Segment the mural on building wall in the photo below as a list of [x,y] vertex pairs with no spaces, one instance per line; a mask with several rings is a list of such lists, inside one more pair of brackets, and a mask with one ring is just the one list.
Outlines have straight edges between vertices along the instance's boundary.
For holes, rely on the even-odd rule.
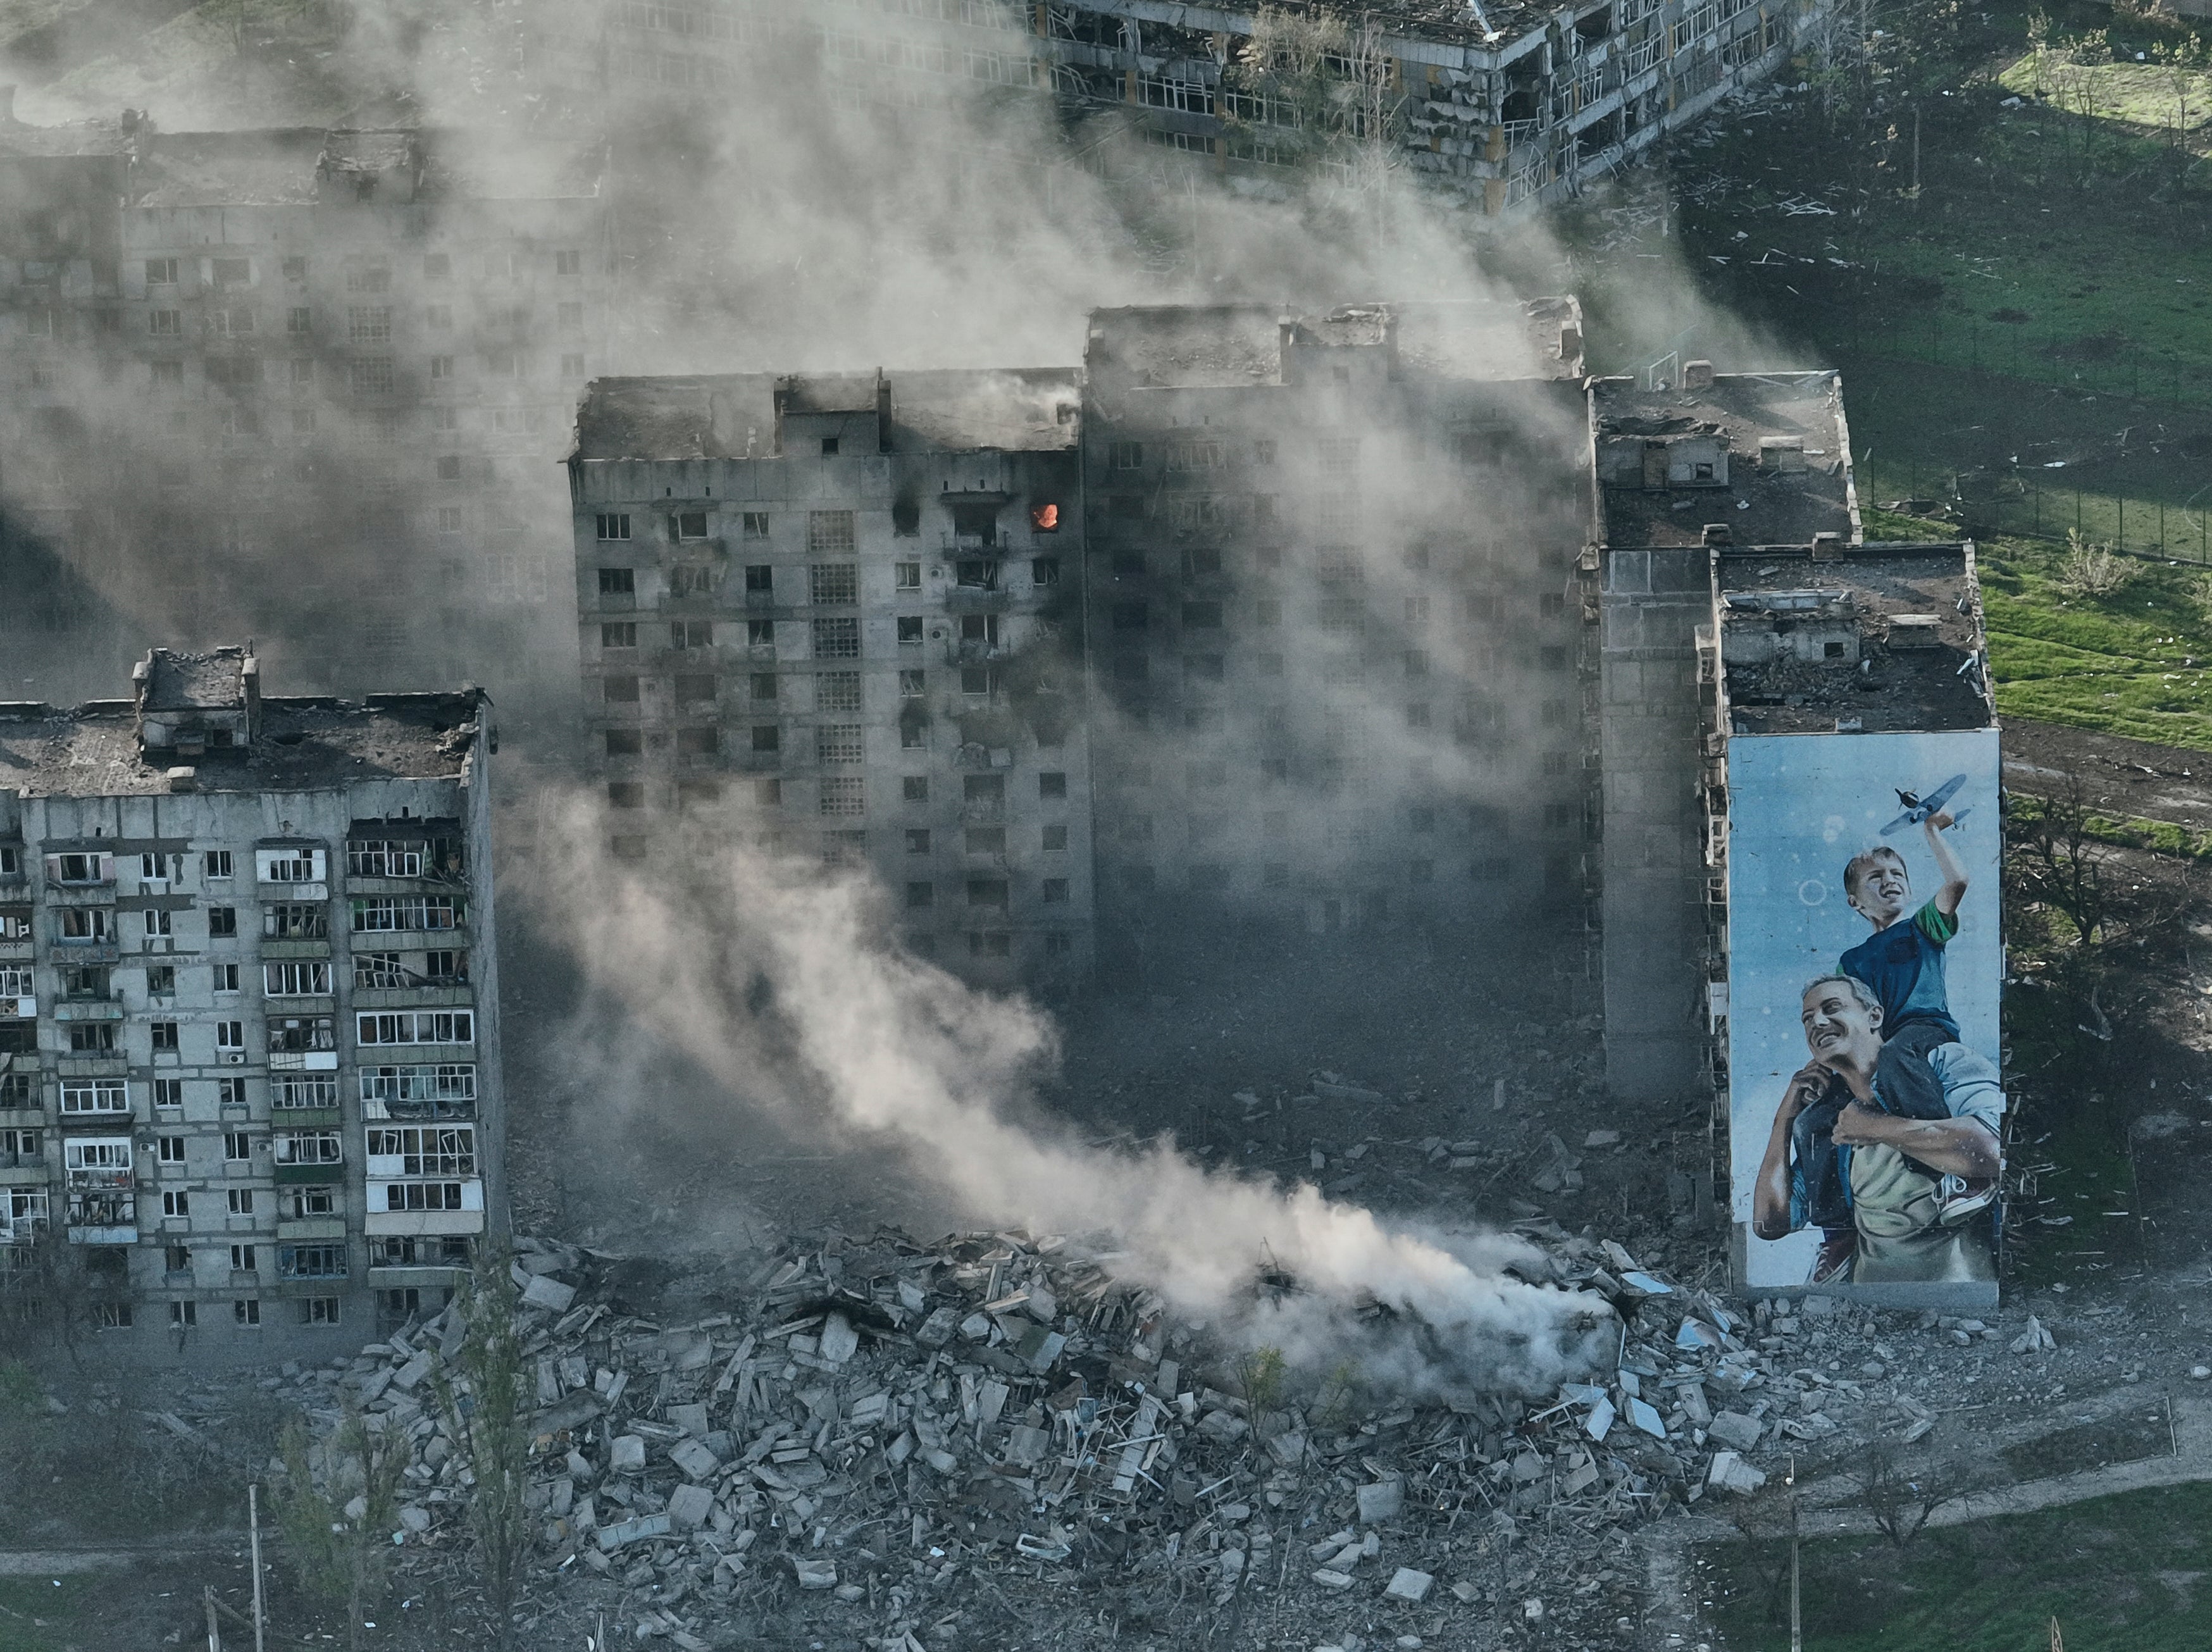
[[1734,1218],[1746,1226],[1746,1283],[1755,1288],[1813,1287],[1902,1302],[1993,1301],[2003,1095],[1997,1070],[2002,960],[1998,900],[2002,847],[1997,732],[1970,732],[1738,738],[1729,744],[1729,1060]]

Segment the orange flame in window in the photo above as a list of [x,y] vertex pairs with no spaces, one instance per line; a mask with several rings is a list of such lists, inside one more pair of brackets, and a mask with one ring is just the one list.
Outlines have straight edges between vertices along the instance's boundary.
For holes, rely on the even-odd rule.
[[1055,531],[1060,525],[1060,510],[1057,503],[1048,503],[1036,506],[1031,512],[1034,529],[1042,531]]

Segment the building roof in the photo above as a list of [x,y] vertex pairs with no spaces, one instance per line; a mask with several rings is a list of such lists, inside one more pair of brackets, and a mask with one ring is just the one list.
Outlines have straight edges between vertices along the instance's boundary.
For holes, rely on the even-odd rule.
[[1400,366],[1444,377],[1487,381],[1582,376],[1582,311],[1572,297],[1547,297],[1520,302],[1482,301],[1384,302],[1344,306],[1304,315],[1275,305],[1150,306],[1103,309],[1092,313],[1086,348],[1086,364],[1101,384],[1185,389],[1238,388],[1284,383],[1285,349],[1395,349]]
[[[374,695],[363,703],[323,698],[264,699],[260,735],[249,747],[211,750],[192,760],[195,792],[318,791],[379,779],[427,779],[459,776],[475,746],[482,696],[474,689],[454,692]],[[0,788],[33,796],[112,796],[165,793],[173,788],[167,753],[150,762],[140,751],[136,714],[127,701],[94,701],[69,711],[36,703],[0,703]]]
[[[1591,384],[1591,416],[1605,542],[1614,547],[1693,545],[1702,542],[1708,524],[1724,524],[1734,544],[1805,544],[1829,532],[1855,541],[1859,530],[1839,374],[1820,371],[1717,375],[1704,388],[1644,392],[1627,379],[1598,379]],[[1726,484],[1645,485],[1638,455],[1645,444],[1683,441],[1714,443],[1728,455]]]
[[[873,413],[877,404],[874,376],[733,374],[597,380],[588,386],[580,409],[573,459],[584,461],[768,458],[775,456],[778,392],[790,413]],[[1079,434],[1080,375],[1073,367],[887,372],[891,411],[888,447],[892,453],[955,451],[1068,451]]]
[[1979,729],[1995,721],[1985,684],[1986,653],[1970,542],[1929,544],[1875,544],[1814,553],[1812,548],[1767,546],[1722,549],[1713,559],[1714,598],[1730,729],[1739,734],[1825,732]]
[[246,705],[246,653],[242,647],[228,647],[198,653],[157,648],[149,651],[148,678],[143,706],[146,710],[162,711],[210,708],[221,709],[243,708]]

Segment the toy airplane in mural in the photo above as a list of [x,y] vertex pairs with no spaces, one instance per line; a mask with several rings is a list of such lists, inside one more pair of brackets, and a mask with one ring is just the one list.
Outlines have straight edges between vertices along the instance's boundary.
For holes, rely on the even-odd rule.
[[[1897,789],[1896,794],[1904,810],[1896,818],[1881,829],[1881,835],[1887,836],[1909,825],[1919,823],[1942,811],[1943,806],[1966,780],[1967,775],[1962,774],[1953,776],[1923,799],[1903,789]],[[1962,808],[1951,815],[1949,824],[1954,827],[1972,811]]]

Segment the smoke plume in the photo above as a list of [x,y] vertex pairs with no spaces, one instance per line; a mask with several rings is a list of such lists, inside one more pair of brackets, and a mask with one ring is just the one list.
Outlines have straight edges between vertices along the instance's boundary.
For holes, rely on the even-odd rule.
[[1233,1343],[1282,1349],[1293,1370],[1328,1371],[1350,1361],[1367,1383],[1401,1392],[1458,1398],[1483,1391],[1538,1392],[1604,1357],[1609,1310],[1589,1296],[1533,1282],[1549,1272],[1540,1254],[1511,1236],[1394,1222],[1318,1192],[1200,1168],[1165,1140],[1130,1153],[1088,1147],[1037,1113],[1030,1100],[1055,1056],[1054,1024],[1027,1000],[981,993],[890,943],[878,890],[866,878],[826,872],[741,847],[702,850],[679,883],[601,859],[595,809],[578,802],[552,814],[526,897],[535,919],[572,955],[592,992],[620,1012],[583,1019],[624,1027],[635,1067],[669,1050],[696,1065],[733,1112],[764,1108],[793,1126],[891,1145],[978,1223],[1078,1236],[1118,1278],[1156,1290],[1180,1318],[1212,1325]]

